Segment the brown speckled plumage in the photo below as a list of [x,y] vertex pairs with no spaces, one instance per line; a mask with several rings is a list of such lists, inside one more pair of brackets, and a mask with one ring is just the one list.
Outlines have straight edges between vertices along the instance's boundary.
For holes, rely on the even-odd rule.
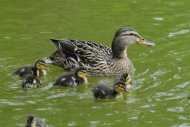
[[138,44],[146,44],[150,46],[153,46],[154,44],[143,39],[136,31],[131,28],[120,28],[116,33],[113,40],[112,44],[112,48],[110,48],[99,43],[97,43],[89,41],[82,41],[66,39],[60,39],[62,40],[55,39],[51,39],[57,47],[58,50],[54,52],[51,56],[44,58],[50,60],[51,60],[54,65],[61,67],[67,70],[71,70],[77,68],[78,66],[82,66],[86,68],[89,74],[94,75],[118,75],[126,72],[131,73],[134,71],[134,67],[127,55],[127,49],[128,45],[135,43]]

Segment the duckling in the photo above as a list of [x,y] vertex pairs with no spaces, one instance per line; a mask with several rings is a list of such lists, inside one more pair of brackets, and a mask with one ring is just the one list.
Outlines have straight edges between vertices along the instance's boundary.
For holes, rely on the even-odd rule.
[[48,125],[46,125],[44,121],[41,120],[33,115],[29,115],[27,118],[26,122],[26,126],[24,127],[48,127]]
[[24,80],[22,83],[22,88],[30,88],[35,87],[36,88],[41,86],[41,82],[40,81],[36,76],[32,75],[28,75]]
[[121,81],[127,84],[126,86],[128,90],[132,87],[132,79],[130,74],[126,72],[127,73],[123,73],[119,78],[118,81]]
[[88,75],[86,69],[87,68],[82,67],[78,67],[75,72],[74,75],[70,74],[66,75],[63,75],[57,79],[55,83],[52,85],[59,86],[66,86],[73,87],[78,86],[82,84],[88,84],[87,75]]
[[122,94],[127,91],[126,85],[127,87],[126,83],[125,83],[121,81],[118,81],[113,84],[113,89],[110,88],[102,84],[98,85],[94,88],[92,92],[94,93],[95,100],[96,99],[107,99],[114,98],[118,98],[124,95]]
[[46,64],[44,60],[38,60],[36,61],[34,66],[24,66],[16,70],[12,75],[15,76],[26,77],[27,75],[42,76],[46,75]]

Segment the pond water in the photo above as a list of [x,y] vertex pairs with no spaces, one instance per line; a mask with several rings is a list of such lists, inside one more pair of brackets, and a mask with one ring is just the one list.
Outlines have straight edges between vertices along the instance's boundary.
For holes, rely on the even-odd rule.
[[[6,127],[21,127],[25,125],[26,115],[33,114],[45,120],[48,125],[54,127],[67,127],[71,126],[82,127],[109,127],[138,126],[142,127],[153,126],[158,126],[183,127],[190,126],[190,100],[188,100],[190,88],[190,56],[189,44],[190,36],[190,11],[189,6],[190,2],[187,0],[174,0],[170,1],[160,0],[155,1],[147,0],[122,0],[118,1],[112,0],[90,0],[86,1],[72,0],[48,0],[40,1],[34,0],[30,1],[22,0],[17,1],[13,0],[1,0],[0,5],[1,10],[0,13],[1,20],[0,21],[0,80],[0,125]],[[91,91],[94,86],[100,82],[105,82],[110,86],[116,77],[89,77],[89,83],[88,87],[82,86],[75,88],[55,88],[51,86],[57,77],[65,72],[60,68],[50,65],[47,76],[41,79],[43,83],[43,87],[38,89],[29,89],[25,92],[20,85],[23,79],[11,77],[11,73],[23,65],[32,64],[38,59],[47,56],[53,52],[56,48],[48,38],[65,38],[96,41],[104,44],[110,46],[114,34],[117,29],[124,26],[129,26],[134,28],[145,38],[156,43],[156,47],[151,47],[136,45],[131,45],[128,49],[128,55],[135,66],[136,70],[134,76],[134,86],[131,91],[127,94],[125,99],[114,100],[95,101],[92,95]]]

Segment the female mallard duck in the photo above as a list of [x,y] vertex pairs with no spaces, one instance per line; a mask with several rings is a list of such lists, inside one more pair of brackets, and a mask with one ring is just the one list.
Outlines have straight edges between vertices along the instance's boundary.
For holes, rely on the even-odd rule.
[[27,118],[26,122],[26,126],[24,127],[47,127],[49,126],[45,124],[45,122],[36,117],[32,115],[29,115]]
[[35,87],[36,88],[41,86],[41,82],[40,81],[36,76],[32,75],[28,75],[24,80],[22,83],[22,87],[25,88],[30,88]]
[[97,99],[103,99],[116,98],[122,96],[124,92],[125,92],[129,89],[125,88],[127,87],[126,83],[125,83],[121,81],[118,81],[114,83],[113,88],[113,89],[110,88],[102,84],[98,85],[93,89],[94,97]]
[[100,75],[118,75],[122,73],[126,72],[130,73],[134,71],[134,68],[132,63],[128,57],[126,52],[129,45],[134,43],[139,44],[145,44],[150,46],[154,46],[155,44],[146,40],[139,35],[134,29],[130,28],[120,28],[115,34],[115,35],[112,42],[112,47],[110,48],[101,44],[89,41],[83,41],[64,39],[60,40],[56,39],[51,39],[52,42],[56,45],[58,50],[54,52],[51,56],[44,58],[44,60],[46,60],[57,66],[63,67],[64,69],[69,70],[74,69],[79,66],[82,66],[86,68],[89,74]]
[[46,64],[44,60],[38,60],[36,61],[34,66],[25,66],[20,68],[15,71],[12,75],[23,77],[26,77],[27,75],[42,76],[46,75]]
[[87,75],[87,73],[86,68],[82,67],[80,67],[76,69],[74,75],[70,74],[66,75],[63,75],[57,79],[57,81],[52,85],[59,86],[66,86],[73,87],[78,86],[82,84],[88,84]]

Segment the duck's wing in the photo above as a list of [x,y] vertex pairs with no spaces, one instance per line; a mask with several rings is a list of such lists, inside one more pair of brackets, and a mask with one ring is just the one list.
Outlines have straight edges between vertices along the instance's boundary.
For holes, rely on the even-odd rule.
[[101,84],[96,86],[95,87],[92,91],[94,93],[94,97],[97,99],[102,99],[111,98],[112,95],[113,97],[112,92],[113,90],[110,88],[104,85]]
[[28,75],[28,74],[32,74],[32,71],[31,67],[27,66],[24,66],[18,69],[13,73],[12,74],[13,76],[17,76],[24,77]]
[[76,80],[75,76],[74,76],[70,74],[69,75],[63,74],[65,75],[60,76],[53,85],[56,86],[61,86],[70,87],[74,87],[78,85],[77,83],[79,82],[76,82]]
[[77,62],[83,66],[89,66],[90,68],[95,67],[106,67],[107,61],[108,60],[112,58],[112,53],[111,48],[108,47],[101,44],[89,41],[83,41],[73,40],[63,39],[61,40],[51,39],[57,47],[61,55],[66,59],[71,58],[75,60]]

